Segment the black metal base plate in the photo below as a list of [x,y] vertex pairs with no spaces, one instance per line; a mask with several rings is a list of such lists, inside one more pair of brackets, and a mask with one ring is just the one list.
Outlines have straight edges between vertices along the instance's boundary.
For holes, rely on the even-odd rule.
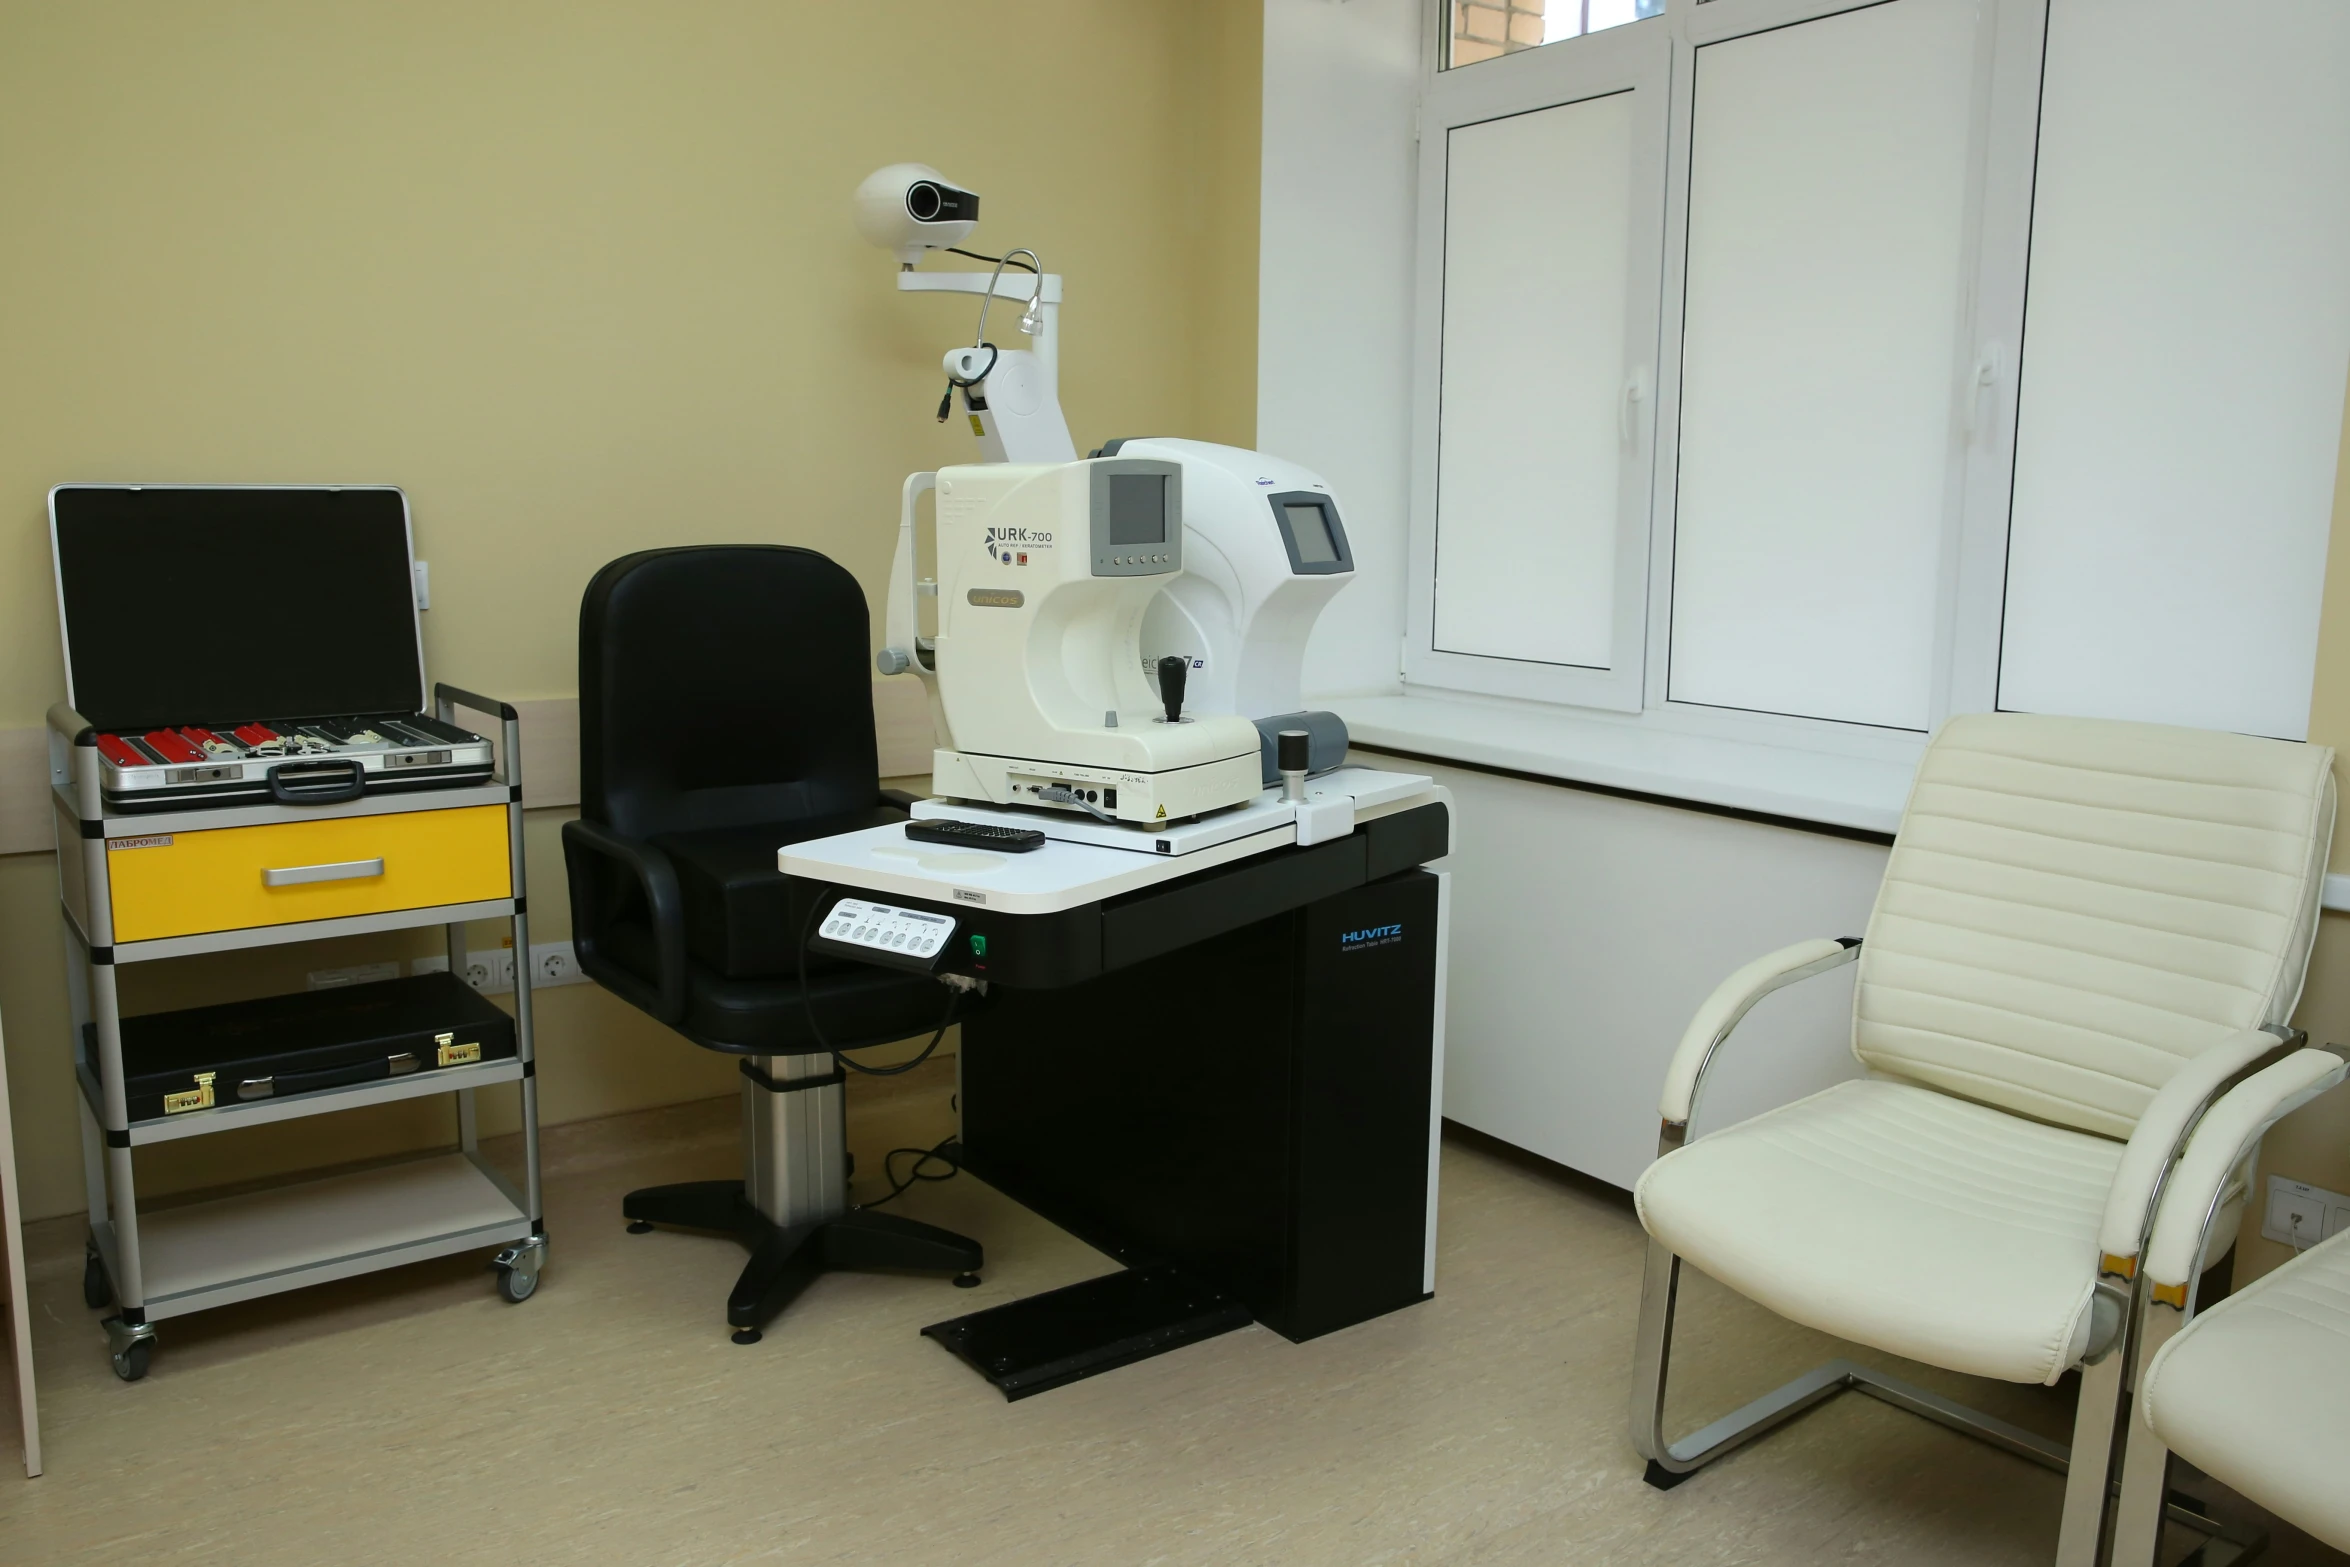
[[955,1353],[1013,1401],[1249,1325],[1253,1318],[1245,1307],[1169,1266],[1130,1269],[925,1327],[921,1331]]

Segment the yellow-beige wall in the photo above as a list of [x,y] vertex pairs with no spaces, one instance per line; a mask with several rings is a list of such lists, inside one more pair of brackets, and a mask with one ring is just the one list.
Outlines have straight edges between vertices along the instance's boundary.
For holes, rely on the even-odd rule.
[[[848,195],[879,164],[926,160],[984,195],[978,246],[1029,245],[1065,277],[1063,400],[1081,450],[1111,436],[1161,432],[1249,444],[1253,432],[1260,9],[1257,0],[904,0],[822,5],[755,0],[501,0],[500,4],[0,0],[0,728],[31,727],[63,692],[42,496],[59,480],[396,482],[408,490],[434,593],[424,632],[430,673],[513,698],[573,691],[575,604],[599,564],[646,545],[745,540],[811,544],[845,563],[878,599],[904,473],[970,457],[968,435],[933,423],[942,351],[970,334],[975,301],[898,296],[890,258],[854,235]],[[28,1215],[70,1213],[82,1205],[51,857],[0,857],[0,1003]],[[732,1064],[689,1047],[589,985],[541,993],[543,1115],[552,1122],[727,1091]],[[142,1183],[156,1192],[393,1151],[447,1134],[446,1107],[419,1103],[165,1145],[142,1155]],[[135,1011],[299,986],[307,969],[429,950],[421,937],[362,940],[129,970],[125,1004]],[[529,825],[534,937],[566,934],[557,811]],[[191,635],[205,613],[259,612],[331,624],[330,605],[190,606]]]

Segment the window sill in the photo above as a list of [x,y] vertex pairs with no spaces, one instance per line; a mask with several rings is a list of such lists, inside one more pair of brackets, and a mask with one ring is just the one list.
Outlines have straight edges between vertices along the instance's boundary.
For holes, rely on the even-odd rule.
[[1442,693],[1329,699],[1359,744],[1724,809],[1792,819],[1798,822],[1891,835],[1899,825],[1923,737],[1901,755],[1866,756],[1694,731],[1653,714],[1617,715]]

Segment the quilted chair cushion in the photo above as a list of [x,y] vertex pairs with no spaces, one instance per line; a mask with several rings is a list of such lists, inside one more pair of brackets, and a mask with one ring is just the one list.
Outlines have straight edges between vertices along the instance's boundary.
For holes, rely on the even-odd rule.
[[2201,1315],[2159,1352],[2148,1371],[2140,1408],[2163,1443],[2196,1466],[2339,1550],[2350,1551],[2350,1486],[2343,1469],[2350,1452],[2350,1234],[2337,1235]]
[[1832,1334],[1957,1371],[2025,1383],[2052,1383],[2087,1351],[2099,1221],[2123,1146],[2107,1139],[2038,1123],[1913,1085],[1880,1080],[1850,1082],[1701,1138],[1650,1166],[1635,1191],[1640,1218],[1651,1235],[1719,1281],[1790,1319]]
[[2122,1138],[2182,1061],[2242,1030],[2289,1017],[2305,970],[2335,811],[2330,749],[2211,732],[2108,721],[2005,714],[1950,719],[1923,756],[1865,941],[1857,982],[1853,1049],[1865,1066],[2057,1124]]

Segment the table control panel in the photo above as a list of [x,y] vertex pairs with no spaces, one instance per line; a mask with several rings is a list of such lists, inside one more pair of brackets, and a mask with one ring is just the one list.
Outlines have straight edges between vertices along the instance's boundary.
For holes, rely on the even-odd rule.
[[844,897],[831,906],[810,945],[813,950],[932,972],[956,931],[957,921],[950,915]]

